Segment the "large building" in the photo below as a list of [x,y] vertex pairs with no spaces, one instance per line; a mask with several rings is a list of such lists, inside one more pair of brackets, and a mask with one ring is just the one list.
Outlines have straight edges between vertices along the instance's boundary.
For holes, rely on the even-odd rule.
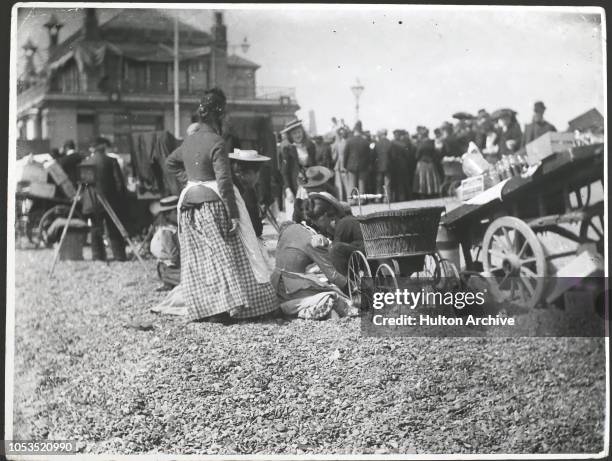
[[[129,153],[131,133],[164,129],[174,133],[174,43],[175,19],[161,9],[120,9],[103,23],[99,23],[96,9],[85,9],[82,13],[82,23],[75,33],[60,41],[62,25],[52,13],[44,26],[48,31],[49,46],[43,67],[35,68],[33,57],[39,45],[29,40],[23,47],[26,62],[18,84],[17,106],[18,128],[21,144],[59,147],[66,139],[74,139],[83,150],[95,136],[103,135],[113,142],[118,152]],[[228,51],[227,32],[222,13],[217,11],[209,34],[178,19],[180,133],[184,134],[197,107],[199,96],[204,89],[215,86],[221,87],[227,93],[230,124],[245,148],[271,144],[269,134],[280,129],[298,110],[294,88],[261,88],[256,85],[256,73],[259,65]]]

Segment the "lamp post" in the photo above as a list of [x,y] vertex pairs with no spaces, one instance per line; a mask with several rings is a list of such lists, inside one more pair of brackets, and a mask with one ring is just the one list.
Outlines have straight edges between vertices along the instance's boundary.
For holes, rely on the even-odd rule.
[[229,47],[231,50],[232,55],[236,55],[235,49],[240,48],[244,54],[246,54],[251,46],[247,39],[247,37],[244,37],[243,41],[239,44],[230,44]]
[[51,14],[50,18],[43,26],[48,29],[50,40],[50,47],[55,47],[58,43],[59,34],[60,30],[63,26],[54,14]]
[[359,101],[360,97],[364,90],[364,87],[360,82],[358,78],[356,80],[356,84],[350,88],[355,98],[356,121],[359,121]]
[[179,94],[179,28],[177,15],[175,13],[174,20],[174,41],[173,60],[174,92],[174,125],[175,137],[180,138],[180,117]]

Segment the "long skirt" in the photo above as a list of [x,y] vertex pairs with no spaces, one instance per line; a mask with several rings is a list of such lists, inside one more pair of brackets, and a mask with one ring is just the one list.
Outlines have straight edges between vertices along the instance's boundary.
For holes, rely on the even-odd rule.
[[269,282],[259,283],[255,278],[243,245],[238,235],[229,233],[232,224],[222,201],[203,202],[200,207],[181,210],[179,218],[179,239],[181,251],[181,281],[191,321],[226,312],[236,318],[246,318],[260,316],[276,310],[279,306],[275,291]]
[[419,161],[417,164],[414,176],[413,188],[413,192],[425,196],[439,195],[441,186],[441,181],[440,176],[435,164],[432,162]]

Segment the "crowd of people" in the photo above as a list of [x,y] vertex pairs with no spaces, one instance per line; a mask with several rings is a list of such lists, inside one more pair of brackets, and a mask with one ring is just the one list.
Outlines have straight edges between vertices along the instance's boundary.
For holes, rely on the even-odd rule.
[[544,119],[545,105],[539,101],[534,104],[532,122],[521,129],[514,110],[506,108],[490,113],[481,108],[475,116],[464,112],[455,113],[456,124],[445,122],[431,132],[426,126],[418,126],[412,135],[405,129],[395,129],[390,140],[388,130],[382,129],[373,134],[363,128],[362,123],[358,121],[352,129],[334,118],[332,131],[325,136],[319,136],[309,139],[300,121],[295,120],[287,124],[281,135],[279,147],[283,185],[286,207],[289,211],[299,197],[300,171],[304,177],[309,167],[317,166],[329,169],[333,177],[334,192],[340,200],[350,200],[351,191],[356,188],[363,194],[382,194],[386,190],[390,201],[395,202],[440,196],[444,174],[441,161],[445,157],[459,157],[466,153],[471,142],[483,152],[497,158],[513,153],[548,131],[556,131],[555,127]]
[[[281,132],[272,181],[282,185],[278,203],[285,213],[282,226],[275,222],[279,234],[275,261],[271,261],[261,239],[263,228],[263,211],[259,177],[262,165],[270,165],[272,158],[253,150],[240,149],[240,140],[229,138],[222,128],[226,105],[225,95],[220,89],[212,89],[205,92],[194,120],[181,144],[165,160],[168,173],[176,177],[182,188],[179,196],[166,197],[158,201],[150,250],[157,259],[157,271],[162,284],[160,290],[179,291],[191,319],[228,321],[283,313],[308,318],[325,318],[334,312],[347,314],[347,263],[352,251],[363,250],[363,239],[358,221],[351,213],[352,191],[373,195],[386,193],[391,202],[439,196],[442,179],[441,158],[461,156],[472,142],[485,154],[501,156],[515,152],[527,143],[555,127],[544,120],[545,105],[538,101],[534,107],[533,122],[521,130],[514,110],[502,109],[491,114],[481,109],[476,116],[465,113],[454,114],[455,124],[445,122],[431,134],[425,126],[418,126],[413,136],[403,129],[395,129],[390,140],[385,128],[372,135],[358,121],[352,129],[333,118],[334,128],[328,135],[309,138],[300,120],[289,121]],[[110,144],[104,137],[93,142],[88,155],[77,154],[72,140],[52,155],[76,184],[79,164],[89,165],[96,170],[97,182],[88,190],[105,196],[113,208],[120,208],[126,187],[117,160],[106,154]],[[102,235],[106,226],[114,260],[126,260],[125,243],[118,229],[98,202],[97,194],[85,192],[82,202],[83,214],[90,222],[93,259],[107,259]],[[268,218],[280,217],[277,207],[269,214]],[[312,273],[313,265],[320,272],[319,276]]]

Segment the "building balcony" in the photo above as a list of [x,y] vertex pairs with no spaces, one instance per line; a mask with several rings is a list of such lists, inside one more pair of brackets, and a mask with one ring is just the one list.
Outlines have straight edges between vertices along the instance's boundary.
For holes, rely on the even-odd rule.
[[[76,88],[71,91],[63,91],[59,89],[52,89],[45,85],[36,85],[19,93],[17,97],[18,113],[37,106],[43,101],[86,102],[101,102],[112,101],[110,92],[92,91],[86,91]],[[295,88],[288,87],[244,86],[231,86],[225,89],[229,102],[250,105],[256,104],[290,106],[297,106]],[[173,100],[173,92],[164,88],[142,88],[128,87],[117,93],[118,97],[116,101],[141,103],[152,102],[166,104],[171,104]],[[180,103],[197,103],[203,90],[190,90],[183,88],[180,92]]]
[[284,97],[286,104],[296,103],[296,93],[295,88],[289,87],[279,87],[257,86],[259,87],[234,85],[228,88],[228,98],[231,100],[254,100],[279,101]]

